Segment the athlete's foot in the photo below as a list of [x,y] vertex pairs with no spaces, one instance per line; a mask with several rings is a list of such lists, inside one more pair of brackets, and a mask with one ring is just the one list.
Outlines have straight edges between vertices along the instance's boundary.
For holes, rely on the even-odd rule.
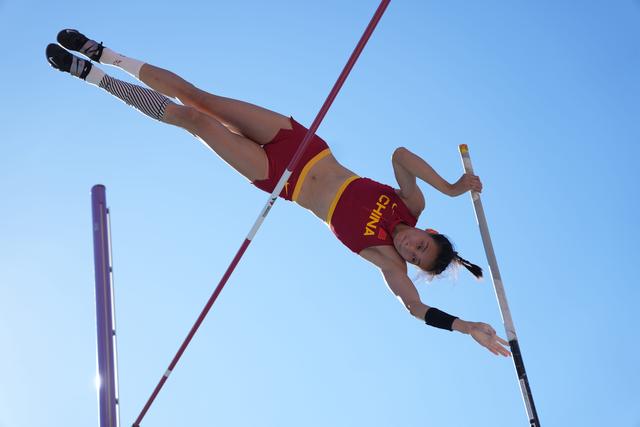
[[56,44],[49,44],[46,49],[47,60],[52,67],[60,71],[67,72],[74,76],[78,77],[84,80],[91,70],[92,64],[88,61],[77,57],[71,54],[66,50]]
[[103,49],[102,43],[97,43],[96,41],[89,39],[84,35],[75,29],[64,29],[58,33],[57,38],[58,43],[67,49],[78,52],[86,56],[91,60],[99,62]]

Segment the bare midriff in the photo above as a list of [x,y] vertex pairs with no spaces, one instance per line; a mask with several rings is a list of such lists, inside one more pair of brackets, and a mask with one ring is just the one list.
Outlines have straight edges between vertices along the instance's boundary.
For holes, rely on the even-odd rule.
[[355,175],[353,172],[347,169],[338,162],[331,153],[315,164],[306,177],[296,202],[301,206],[311,211],[322,220],[325,220],[335,196],[341,185],[349,178]]

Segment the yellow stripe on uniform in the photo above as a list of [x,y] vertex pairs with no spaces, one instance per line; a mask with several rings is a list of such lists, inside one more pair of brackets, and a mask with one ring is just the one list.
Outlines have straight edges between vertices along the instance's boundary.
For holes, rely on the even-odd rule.
[[355,175],[345,180],[338,190],[332,202],[326,219],[326,222],[330,227],[333,214],[339,200],[342,194],[349,184],[353,181],[359,178],[359,176]]
[[326,149],[317,154],[305,165],[300,174],[297,181],[292,197],[292,201],[296,201],[301,191],[303,183],[308,173],[311,169],[317,162],[325,157],[331,153],[330,149],[326,147]]

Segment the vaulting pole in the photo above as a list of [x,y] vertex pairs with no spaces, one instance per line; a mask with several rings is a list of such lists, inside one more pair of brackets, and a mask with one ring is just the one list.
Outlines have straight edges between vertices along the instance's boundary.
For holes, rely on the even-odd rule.
[[274,204],[293,170],[298,163],[308,144],[314,135],[365,46],[391,0],[382,0],[380,4],[332,89],[289,164],[266,203],[260,214],[207,303],[162,377],[139,415],[133,424],[134,427],[139,426],[142,420],[173,370],[220,293]]
[[[540,427],[540,424],[530,388],[513,321],[511,315],[491,239],[483,207],[479,192],[472,191],[471,196],[484,247],[490,268],[491,276],[502,317],[509,344],[511,350],[516,371],[519,381],[520,388],[531,427]],[[473,174],[474,173],[467,144],[461,144],[459,149],[465,172]]]
[[109,213],[106,203],[106,191],[104,186],[97,185],[92,188],[91,194],[92,200],[92,216],[94,251],[97,340],[97,359],[98,369],[96,383],[98,391],[99,413],[99,427],[119,427],[119,413],[117,371],[116,339],[112,274],[110,237],[108,217]]

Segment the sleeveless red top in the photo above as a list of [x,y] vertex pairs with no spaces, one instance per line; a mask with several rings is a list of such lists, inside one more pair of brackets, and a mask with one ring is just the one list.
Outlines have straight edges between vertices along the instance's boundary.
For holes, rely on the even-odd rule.
[[346,180],[338,191],[330,208],[326,221],[337,238],[353,252],[358,253],[369,247],[383,245],[393,245],[392,233],[397,224],[402,222],[411,227],[416,226],[417,220],[412,214],[393,188],[369,179],[355,176]]

